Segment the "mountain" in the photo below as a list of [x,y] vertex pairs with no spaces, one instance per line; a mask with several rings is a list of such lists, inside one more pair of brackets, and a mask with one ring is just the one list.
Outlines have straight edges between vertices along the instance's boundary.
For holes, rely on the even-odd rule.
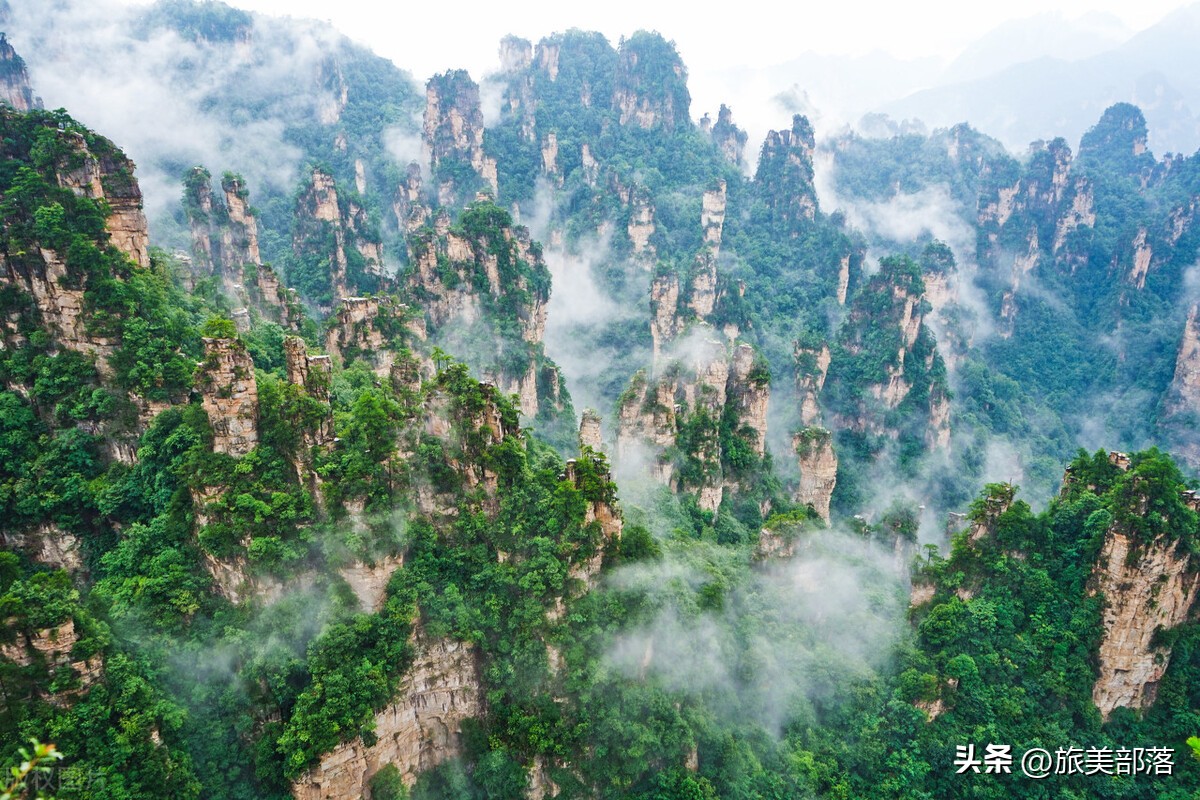
[[1200,29],[1200,7],[1190,6],[1173,12],[1155,25],[1135,35],[1118,46],[1083,58],[1071,59],[1061,50],[984,75],[965,77],[948,71],[955,82],[926,89],[881,106],[878,110],[894,117],[918,117],[930,126],[948,127],[964,120],[1002,140],[1009,148],[1018,149],[1031,140],[1062,136],[1073,143],[1105,107],[1117,102],[1130,102],[1142,108],[1152,129],[1150,145],[1156,151],[1190,154],[1200,147],[1200,128],[1195,109],[1200,108],[1200,88],[1192,77],[1193,52],[1190,43]]
[[941,80],[955,83],[982,78],[1018,64],[1034,61],[1044,57],[1052,57],[1065,61],[1078,61],[1114,49],[1130,38],[1131,34],[1115,16],[1094,11],[1075,19],[1065,19],[1061,12],[1045,12],[1033,16],[1003,23],[972,42],[945,67]]
[[[1191,274],[1199,246],[1197,157],[1155,157],[1143,111],[1120,102],[1099,113],[1074,152],[1063,138],[1036,142],[1022,159],[971,126],[821,141],[806,115],[784,112],[757,147],[727,103],[697,122],[687,66],[664,35],[638,30],[616,42],[576,28],[533,42],[505,35],[497,74],[444,71],[415,89],[405,74],[320,27],[249,15],[218,3],[167,1],[107,21],[76,4],[13,11],[13,41],[35,43],[0,106],[0,731],[0,756],[22,780],[21,743],[50,740],[64,757],[43,774],[61,798],[616,798],[1025,796],[1022,755],[1036,747],[1112,754],[1112,776],[1065,768],[1035,785],[1048,796],[1186,796],[1200,788],[1200,762],[1189,756],[1200,676],[1196,645],[1200,338]],[[169,140],[180,108],[201,98],[191,160],[175,163],[151,146],[143,155],[173,197],[147,215],[138,160],[67,112],[18,107],[45,66],[85,24],[130,26],[175,86],[132,141]],[[960,771],[964,750],[1011,745],[1014,773]],[[147,67],[110,51],[103,67],[118,99]],[[286,141],[277,175],[241,159]]]
[[267,262],[278,263],[289,246],[287,231],[295,180],[316,163],[361,193],[387,193],[397,177],[389,149],[415,143],[422,96],[411,76],[324,25],[315,22],[250,14],[219,3],[194,3],[181,0],[134,7],[115,2],[58,4],[50,16],[42,9],[21,3],[10,9],[8,27],[27,59],[27,68],[50,106],[70,108],[76,117],[119,138],[140,167],[151,226],[164,246],[187,249],[187,223],[175,202],[181,174],[194,165],[212,165],[241,174],[261,194],[255,201],[268,224],[261,245]]

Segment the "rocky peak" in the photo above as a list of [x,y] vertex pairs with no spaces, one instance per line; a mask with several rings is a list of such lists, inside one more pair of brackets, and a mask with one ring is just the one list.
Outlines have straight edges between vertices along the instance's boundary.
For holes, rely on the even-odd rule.
[[[549,275],[540,246],[532,240],[527,229],[514,224],[510,213],[489,201],[474,203],[465,213],[458,228],[451,228],[447,217],[440,217],[433,231],[411,243],[414,266],[407,279],[409,290],[419,295],[432,332],[452,322],[470,323],[482,317],[486,310],[513,316],[519,325],[522,340],[531,344],[540,344],[544,335],[547,304],[549,300]],[[455,272],[454,279],[449,281],[442,273],[447,265]]]
[[533,49],[529,41],[513,36],[507,36],[500,42],[500,55],[501,67],[499,80],[503,81],[503,100],[502,111],[505,117],[519,119],[521,136],[524,141],[531,143],[537,140],[536,110],[537,100],[534,93]]
[[619,113],[620,125],[630,125],[645,129],[660,128],[673,129],[685,127],[691,124],[689,113],[691,98],[686,85],[687,72],[674,46],[658,34],[640,31],[621,43],[612,101],[612,105]]
[[1056,208],[1063,199],[1068,184],[1070,167],[1072,163],[1072,152],[1065,140],[1060,137],[1049,142],[1037,141],[1031,144],[1030,149],[1029,167],[1022,183],[1028,205],[1045,208]]
[[448,350],[468,357],[486,377],[507,393],[517,393],[522,414],[532,418],[544,412],[558,419],[569,403],[562,389],[557,367],[545,357],[543,345],[551,279],[539,245],[530,238],[527,228],[515,225],[509,212],[487,199],[474,203],[464,211],[457,226],[451,227],[448,217],[439,216],[432,230],[426,229],[410,237],[411,268],[404,278],[405,296],[424,312],[429,335]]
[[26,112],[41,107],[40,98],[34,97],[25,63],[8,42],[5,34],[0,31],[0,102],[8,105],[18,112]]
[[823,343],[818,346],[805,346],[797,343],[794,353],[796,365],[797,387],[800,397],[800,414],[802,424],[806,426],[816,425],[822,415],[819,400],[820,393],[823,388],[831,360],[831,352],[829,346]]
[[556,81],[558,75],[561,46],[560,42],[544,39],[538,43],[535,58],[538,69],[552,81]]
[[499,55],[502,72],[507,73],[522,72],[530,67],[533,55],[531,41],[512,35],[508,35],[501,39],[499,50]]
[[214,206],[210,171],[200,166],[195,166],[184,180],[184,208],[190,225],[192,244],[192,265],[202,275],[212,275],[221,258],[214,251],[214,243],[213,230],[216,222],[213,218]]
[[214,436],[213,451],[241,458],[258,444],[258,394],[253,362],[244,344],[237,338],[209,338],[204,338],[205,358],[197,370],[196,384],[202,398],[202,406],[209,418]]
[[352,193],[340,190],[331,174],[320,168],[312,171],[308,184],[297,200],[293,241],[293,267],[289,274],[290,282],[325,311],[329,311],[338,300],[351,294],[375,291],[385,287],[383,249],[378,232],[370,222],[367,212]]
[[329,402],[332,367],[330,355],[309,355],[306,342],[301,337],[289,336],[284,339],[284,349],[287,378],[289,382],[304,389],[313,398],[323,402]]
[[214,197],[211,185],[211,174],[205,168],[198,166],[193,168],[185,179],[184,205],[192,236],[193,265],[201,275],[219,275],[229,295],[244,299],[245,293],[241,289],[245,269],[246,265],[260,266],[262,262],[259,251],[257,220],[248,204],[249,193],[241,176],[226,172],[221,182],[224,202]]
[[296,292],[283,286],[271,267],[262,263],[259,247],[257,218],[248,203],[249,193],[241,176],[226,172],[221,181],[223,200],[213,195],[209,170],[197,165],[185,177],[183,203],[190,227],[192,243],[191,273],[195,275],[219,277],[225,293],[240,309],[235,312],[235,322],[239,322],[239,329],[246,330],[249,326],[247,307],[253,305],[266,317],[297,330],[304,317]]
[[582,415],[579,434],[581,450],[586,447],[598,452],[602,450],[601,417],[591,409],[585,409]]
[[262,264],[259,250],[257,220],[250,208],[248,202],[249,193],[241,176],[227,173],[222,180],[222,187],[224,194],[229,227],[228,231],[229,241],[227,247],[233,257],[243,264]]
[[[645,472],[660,483],[679,482],[678,489],[696,493],[698,505],[707,512],[717,510],[727,489],[737,489],[737,482],[723,475],[723,452],[718,426],[728,410],[736,421],[734,432],[758,456],[765,452],[769,395],[769,372],[749,344],[728,345],[701,327],[696,327],[670,360],[662,358],[657,379],[650,380],[644,371],[635,375],[621,399],[618,417],[617,444],[617,466],[626,473]],[[668,455],[684,425],[699,419],[692,431],[687,457],[696,459],[703,465],[698,482],[684,483]]]
[[484,128],[479,88],[466,71],[456,70],[434,76],[427,84],[424,123],[424,138],[435,174],[439,176],[438,192],[439,202],[443,205],[450,205],[461,195],[472,196],[477,186],[456,186],[455,179],[448,174],[444,178],[439,168],[448,162],[469,164],[481,183],[489,187],[494,195],[499,191],[495,160],[485,156],[483,148]]
[[815,219],[818,207],[816,193],[813,183],[813,155],[815,148],[815,138],[812,126],[804,116],[796,114],[793,118],[791,130],[769,131],[765,140],[755,176],[755,180],[760,194],[777,219],[789,223]]
[[1138,107],[1128,103],[1116,103],[1105,110],[1097,124],[1084,134],[1080,143],[1079,156],[1081,160],[1113,159],[1124,165],[1134,165],[1138,157],[1147,153],[1148,130],[1144,116]]
[[[920,436],[932,446],[942,447],[949,439],[945,366],[932,331],[924,319],[931,306],[926,302],[920,264],[907,257],[882,258],[880,272],[872,277],[853,300],[839,333],[830,368],[830,384],[826,388],[826,399],[837,412],[834,420],[838,426],[898,438],[901,432],[892,413],[907,402],[920,402],[921,408],[910,408],[910,418],[926,420],[926,428]],[[928,403],[920,401],[921,393],[908,400],[915,386],[924,386]],[[864,382],[862,375],[874,376]]]
[[736,126],[732,120],[732,113],[728,106],[721,104],[716,123],[712,125],[708,132],[712,141],[727,162],[739,167],[743,164],[745,146],[748,140],[748,134]]
[[142,194],[134,174],[136,168],[133,162],[122,154],[112,143],[100,137],[92,137],[92,143],[80,132],[69,127],[57,134],[70,153],[59,159],[55,166],[55,173],[58,184],[80,196],[106,203],[110,212],[105,224],[111,243],[142,268],[150,266],[147,222],[143,211]]
[[975,543],[990,535],[994,529],[1000,517],[1011,509],[1016,495],[1016,489],[1011,483],[988,485],[988,492],[978,505],[973,507],[969,517],[970,525],[967,532],[967,542]]

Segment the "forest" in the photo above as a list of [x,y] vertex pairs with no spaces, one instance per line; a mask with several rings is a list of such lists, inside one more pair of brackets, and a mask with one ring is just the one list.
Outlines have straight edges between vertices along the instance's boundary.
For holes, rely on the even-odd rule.
[[[234,64],[204,84],[204,109],[241,137],[246,119],[270,120],[295,157],[286,183],[258,181],[253,163],[184,163],[173,153],[138,155],[71,114],[34,103],[40,61],[0,37],[0,758],[0,798],[305,800],[835,798],[1191,798],[1200,794],[1200,326],[1193,281],[1200,243],[1200,160],[1147,150],[1148,124],[1136,105],[1112,104],[1078,143],[1037,141],[1021,156],[968,125],[876,138],[849,131],[822,141],[805,115],[783,115],[761,143],[750,141],[727,106],[698,121],[681,56],[664,35],[639,30],[618,41],[574,28],[536,42],[503,38],[500,70],[480,78],[452,69],[420,85],[398,67],[330,31],[313,40],[283,21],[199,0],[162,0],[136,11],[129,45],[165,37],[183,53],[160,78],[194,98],[202,63]],[[904,203],[950,221],[910,235],[879,220]],[[273,85],[264,53],[281,43],[310,62]],[[1011,770],[971,770],[964,757],[1007,745]],[[1021,756],[1042,749],[1056,762],[1047,775],[1031,776]],[[170,175],[170,202],[158,203],[149,175]]]

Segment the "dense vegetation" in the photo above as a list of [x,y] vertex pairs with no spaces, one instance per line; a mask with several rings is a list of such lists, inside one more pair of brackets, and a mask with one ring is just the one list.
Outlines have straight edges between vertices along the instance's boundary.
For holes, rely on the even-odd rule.
[[[388,130],[407,127],[417,94],[393,67],[344,43],[319,67],[319,87],[337,102],[336,121],[294,117],[288,95],[223,97],[229,116],[277,119],[309,165],[335,177],[342,219],[316,220],[302,208],[306,179],[289,198],[267,191],[257,214],[264,254],[317,309],[337,308],[329,266],[349,215],[404,266],[381,277],[348,245],[349,286],[385,311],[352,323],[239,310],[228,285],[155,248],[145,268],[112,244],[109,201],[75,184],[94,167],[108,199],[133,196],[131,166],[114,145],[60,112],[0,113],[0,480],[0,763],[14,762],[33,738],[66,755],[52,770],[58,798],[283,798],[338,746],[377,746],[376,715],[395,701],[430,641],[466,647],[480,686],[480,713],[449,733],[460,751],[415,780],[388,764],[368,779],[374,798],[519,798],[537,781],[566,798],[1041,797],[1182,798],[1200,791],[1200,765],[1185,756],[1185,740],[1200,731],[1200,628],[1191,618],[1154,634],[1153,647],[1169,662],[1147,709],[1117,708],[1106,721],[1092,700],[1107,598],[1096,592],[1111,536],[1130,537],[1130,568],[1148,551],[1169,553],[1193,581],[1200,536],[1187,476],[1157,448],[1119,458],[1079,451],[1080,416],[1107,402],[1102,427],[1123,448],[1155,437],[1178,338],[1185,271],[1200,245],[1189,222],[1170,240],[1176,216],[1198,194],[1193,159],[1164,163],[1139,150],[1145,123],[1133,106],[1114,106],[1088,135],[1062,184],[1063,141],[1049,142],[1021,162],[969,127],[876,140],[849,136],[836,147],[838,189],[851,201],[877,203],[933,188],[967,209],[972,251],[925,236],[896,241],[817,205],[811,124],[798,115],[762,149],[753,181],[723,146],[745,140],[729,120],[707,133],[692,124],[685,69],[670,41],[641,31],[613,46],[600,35],[571,30],[543,41],[530,62],[493,78],[506,103],[483,148],[498,164],[499,193],[461,204],[487,183],[461,152],[432,171],[424,223],[404,237],[390,223],[401,166],[386,154]],[[558,335],[578,340],[593,369],[577,383],[610,423],[620,402],[642,396],[634,411],[671,411],[670,483],[614,482],[607,455],[577,441],[570,396],[532,323],[556,290],[541,247],[513,223],[518,211],[557,234],[592,294]],[[652,281],[678,281],[680,324],[751,353],[748,381],[718,405],[710,385],[664,410],[648,382],[685,375],[683,356],[648,365],[647,292]],[[1051,777],[955,773],[957,746],[1174,748],[1175,775]],[[219,4],[169,1],[154,6],[141,36],[167,25],[198,47],[230,47],[254,38],[255,18]],[[831,445],[839,460],[831,526],[795,498],[797,452]],[[423,314],[435,292],[414,288],[413,269],[432,252],[441,289],[463,291],[478,317],[442,331]],[[239,358],[233,381],[254,384],[253,412],[243,420],[213,416],[235,389],[214,383],[218,345]],[[968,272],[983,300],[932,322],[931,288]],[[1037,512],[1010,482],[982,485],[999,442],[1019,450]],[[728,202],[719,257],[700,226],[701,197],[724,183]],[[488,380],[535,374],[539,414],[530,420]],[[771,429],[764,452],[737,392],[771,389]],[[818,425],[800,426],[799,394],[828,348]],[[653,208],[652,256],[638,262],[627,229],[641,203]],[[461,70],[434,79],[446,108],[480,91]],[[1158,255],[1138,292],[1128,275],[1141,229]],[[1096,218],[1059,236],[1064,211],[1087,192]],[[1022,289],[1011,284],[1012,254],[1042,242]],[[695,284],[714,262],[713,311],[701,326]],[[936,445],[935,416],[952,400],[953,446]],[[227,210],[218,202],[205,224],[208,247],[219,247]],[[991,209],[1018,180],[1027,192],[1002,221]],[[230,452],[231,423],[254,427],[244,451]],[[328,372],[305,360],[306,378],[289,359],[331,351]],[[180,169],[190,199],[212,175]],[[560,149],[555,175],[541,161],[550,132]],[[720,500],[705,511],[698,493],[715,486]],[[472,250],[450,260],[449,235]],[[351,189],[361,160],[369,191]]]

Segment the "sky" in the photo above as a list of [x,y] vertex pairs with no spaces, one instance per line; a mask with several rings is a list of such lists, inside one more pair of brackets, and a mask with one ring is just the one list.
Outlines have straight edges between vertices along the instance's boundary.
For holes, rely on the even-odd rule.
[[[475,77],[496,67],[498,31],[514,33],[534,41],[550,33],[574,27],[601,31],[613,40],[642,28],[656,30],[675,41],[690,68],[719,69],[740,66],[763,67],[787,61],[804,52],[857,55],[879,50],[907,58],[933,56],[949,60],[967,43],[1006,21],[1055,11],[1070,19],[1097,12],[1113,15],[1133,31],[1144,29],[1184,2],[1177,0],[1009,0],[1003,3],[964,3],[960,0],[927,0],[905,3],[853,0],[797,5],[783,12],[780,4],[757,1],[694,5],[681,12],[680,6],[636,0],[606,0],[594,4],[536,0],[515,5],[486,0],[460,0],[454,3],[391,4],[377,0],[234,0],[231,5],[258,12],[329,20],[344,33],[412,72],[418,81],[450,68],[467,68]],[[146,5],[150,0],[121,0],[128,5]]]

